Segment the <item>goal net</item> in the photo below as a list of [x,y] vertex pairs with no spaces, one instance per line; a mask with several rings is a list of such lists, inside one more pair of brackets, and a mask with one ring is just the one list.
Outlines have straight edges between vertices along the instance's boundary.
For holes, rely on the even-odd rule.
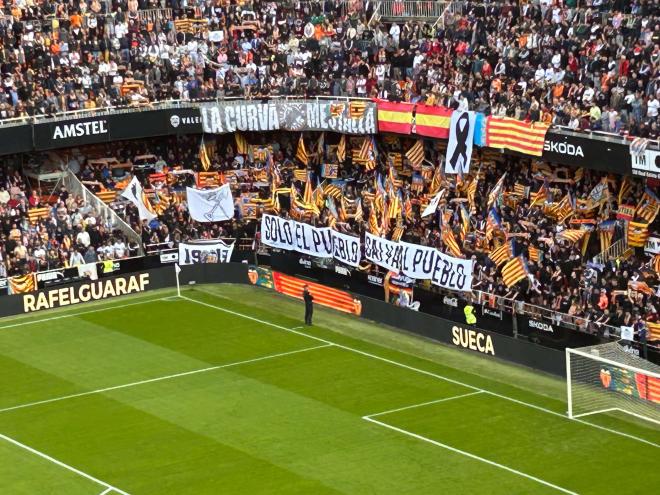
[[660,367],[623,350],[617,342],[577,349],[566,349],[567,388],[568,402],[568,416],[573,419],[589,415],[616,411],[635,416],[660,426]]

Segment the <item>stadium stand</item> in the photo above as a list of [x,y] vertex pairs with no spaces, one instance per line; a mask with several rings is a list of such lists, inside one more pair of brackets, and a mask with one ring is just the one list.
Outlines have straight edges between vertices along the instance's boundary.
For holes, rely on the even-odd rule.
[[142,105],[170,99],[197,100],[229,97],[260,98],[277,95],[323,95],[373,97],[474,110],[498,116],[550,123],[574,129],[590,129],[648,138],[658,137],[660,33],[657,2],[642,0],[537,1],[435,2],[441,10],[420,12],[429,2],[367,2],[339,0],[293,2],[168,0],[147,2],[90,0],[83,2],[3,2],[0,29],[2,48],[0,55],[3,83],[0,88],[0,118],[7,119],[126,105]]
[[[658,99],[659,25],[657,2],[624,1],[441,2],[442,12],[417,10],[423,2],[260,2],[124,2],[90,1],[73,6],[67,2],[4,3],[0,25],[3,83],[0,92],[0,116],[6,124],[29,117],[178,100],[249,99],[328,96],[378,99],[380,132],[409,133],[413,125],[418,136],[448,138],[451,110],[471,109],[492,117],[487,124],[529,134],[548,125],[654,139],[658,137]],[[19,166],[6,169],[0,192],[3,223],[3,269],[9,276],[101,259],[123,258],[144,249],[174,248],[182,239],[254,238],[258,214],[269,212],[331,226],[344,233],[373,233],[438,248],[451,255],[476,260],[475,289],[486,295],[557,311],[584,332],[607,333],[611,327],[658,321],[657,275],[660,261],[639,249],[657,229],[658,195],[640,179],[555,165],[483,148],[475,151],[470,174],[446,176],[441,172],[446,142],[380,135],[371,138],[282,134],[208,138],[201,157],[198,137],[182,136],[77,149],[78,159],[61,159],[101,201],[95,207],[75,192],[28,183]],[[238,219],[220,224],[200,224],[190,220],[182,191],[187,186],[207,187],[232,183]],[[141,222],[136,208],[120,196],[133,174],[139,178],[158,220]],[[96,208],[111,206],[140,237],[142,246],[111,226]],[[493,147],[540,155],[544,139],[522,143],[492,142]],[[437,214],[422,218],[420,213],[440,190],[445,191]],[[396,115],[414,112],[415,124]],[[330,160],[319,160],[317,148]],[[310,160],[311,174],[301,165]]]

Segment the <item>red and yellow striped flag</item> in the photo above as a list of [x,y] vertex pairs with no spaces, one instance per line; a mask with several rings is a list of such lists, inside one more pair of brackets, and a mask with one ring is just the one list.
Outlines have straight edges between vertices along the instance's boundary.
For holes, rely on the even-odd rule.
[[660,211],[660,201],[656,195],[647,187],[637,206],[636,212],[636,216],[642,219],[646,222],[650,224],[654,221]]
[[647,340],[652,341],[660,341],[660,322],[652,322],[646,321],[645,323],[647,327],[648,331]]
[[423,163],[424,159],[424,145],[422,140],[420,138],[406,153],[406,157],[409,161],[413,167],[417,168]]
[[199,152],[199,157],[201,165],[203,170],[206,171],[211,167],[211,160],[209,156],[207,147],[204,141],[203,136],[200,143]]
[[549,125],[542,123],[529,123],[506,117],[491,117],[487,117],[486,134],[486,145],[489,147],[507,149],[534,156],[542,156],[545,138]]
[[544,183],[537,192],[531,194],[530,199],[531,199],[530,206],[531,207],[538,205],[542,205],[546,202],[548,195],[548,190]]
[[503,264],[513,257],[513,243],[514,242],[510,241],[503,244],[497,248],[491,251],[488,257],[495,263],[497,267],[501,266]]
[[346,159],[346,136],[342,135],[339,142],[337,149],[337,157],[339,161],[340,162],[344,162]]
[[586,230],[576,229],[566,229],[557,235],[557,238],[566,240],[572,243],[577,243],[587,232]]
[[632,190],[632,185],[629,176],[625,176],[621,184],[618,195],[617,200],[619,205],[623,204],[630,191]]
[[442,240],[447,247],[450,253],[455,257],[462,257],[463,254],[456,240],[452,230],[448,227],[444,227],[442,234]]
[[528,254],[530,261],[537,263],[540,261],[540,249],[534,246],[530,245],[528,247]]
[[303,196],[303,202],[307,205],[311,205],[316,203],[313,200],[313,191],[311,177],[311,173],[308,171],[307,175],[304,193]]
[[478,180],[476,176],[470,183],[467,188],[467,198],[470,206],[470,210],[475,213],[476,207],[475,199],[477,190]]
[[306,166],[308,165],[309,157],[304,144],[303,136],[301,135],[298,143],[296,155],[296,158],[302,163]]
[[395,103],[384,101],[378,101],[377,106],[378,124],[379,132],[384,133],[388,132],[407,135],[411,134],[412,130],[413,113],[414,105],[407,103]]
[[632,221],[628,223],[627,235],[628,245],[635,248],[640,247],[644,247],[645,244],[650,235],[649,228],[649,223],[633,222]]
[[660,253],[658,254],[656,254],[652,261],[651,266],[653,267],[654,271],[660,275]]
[[522,256],[519,256],[506,263],[502,270],[503,281],[507,287],[511,287],[526,278],[528,271],[525,261]]
[[380,235],[380,229],[377,217],[375,208],[372,202],[370,209],[369,217],[368,222],[369,228],[369,232],[374,235]]
[[235,140],[238,154],[244,154],[242,155],[248,154],[248,145],[247,141],[243,135],[239,132],[235,132]]
[[399,242],[402,237],[404,232],[404,227],[400,225],[397,225],[394,229],[391,236],[391,240],[395,242]]

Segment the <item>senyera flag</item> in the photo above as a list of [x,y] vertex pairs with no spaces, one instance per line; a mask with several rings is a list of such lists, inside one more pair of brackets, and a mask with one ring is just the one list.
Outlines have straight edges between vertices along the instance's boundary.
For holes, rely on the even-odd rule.
[[526,122],[507,117],[488,117],[486,128],[486,146],[495,148],[506,149],[533,156],[542,156],[545,138],[549,125],[538,122]]

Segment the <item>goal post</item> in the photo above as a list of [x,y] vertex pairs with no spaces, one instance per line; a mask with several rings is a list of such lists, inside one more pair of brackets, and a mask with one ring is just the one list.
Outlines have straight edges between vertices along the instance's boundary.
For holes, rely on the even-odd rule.
[[566,349],[566,361],[568,412],[569,418],[573,419],[601,413],[618,412],[631,415],[660,426],[660,367],[639,357],[624,351],[617,342],[576,349]]

